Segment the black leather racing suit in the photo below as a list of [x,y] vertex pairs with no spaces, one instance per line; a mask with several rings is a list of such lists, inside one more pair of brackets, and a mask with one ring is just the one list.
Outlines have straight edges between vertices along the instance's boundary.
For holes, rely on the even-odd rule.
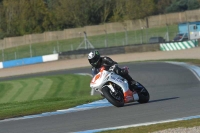
[[[100,60],[97,66],[96,67],[92,67],[92,74],[93,76],[97,74],[102,66],[104,66],[106,70],[109,70],[110,67],[116,64],[118,64],[118,63],[114,61],[110,58],[105,56],[106,57],[100,57]],[[128,73],[129,72],[125,69],[122,69],[117,66],[114,71],[115,73],[121,76],[127,80],[129,85],[130,85],[130,89],[132,88],[131,86],[135,84],[135,82]]]

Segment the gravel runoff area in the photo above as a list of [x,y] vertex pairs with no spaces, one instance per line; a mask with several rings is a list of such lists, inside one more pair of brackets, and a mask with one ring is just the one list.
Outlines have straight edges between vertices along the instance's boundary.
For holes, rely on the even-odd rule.
[[200,133],[200,127],[185,128],[179,128],[181,127],[177,128],[169,129],[153,132],[154,133]]
[[[73,68],[90,66],[90,64],[88,62],[87,57],[82,57],[84,58],[74,59],[68,59],[55,61],[37,64],[31,65],[21,66],[17,67],[0,69],[0,77],[5,77],[21,75],[27,74],[38,73],[43,72],[60,70],[69,69]],[[150,52],[134,53],[122,54],[110,55],[108,56],[119,63],[122,62],[139,61],[150,60],[169,59],[200,59],[200,47],[196,47],[191,49],[175,51],[160,51]]]

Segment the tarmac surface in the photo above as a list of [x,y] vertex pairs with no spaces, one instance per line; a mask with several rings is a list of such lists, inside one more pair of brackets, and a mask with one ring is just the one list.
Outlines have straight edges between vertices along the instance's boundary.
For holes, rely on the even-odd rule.
[[[118,108],[113,106],[80,111],[43,117],[29,119],[8,121],[0,122],[0,133],[56,133],[76,132],[81,131],[103,128],[107,128],[112,127],[128,125],[141,123],[157,121],[166,120],[185,117],[199,115],[200,109],[200,105],[198,104],[200,100],[199,94],[200,92],[200,82],[196,76],[188,69],[184,67],[177,65],[167,63],[163,62],[138,62],[136,63],[126,63],[122,64],[130,67],[130,75],[136,80],[142,83],[148,90],[150,94],[150,101],[145,104],[139,104],[136,102],[128,104],[122,108]],[[82,68],[80,69],[73,69],[73,71],[67,70],[56,71],[54,74],[59,73],[63,73],[84,72],[89,71],[88,68]],[[48,72],[42,74],[49,74]]]
[[[200,99],[199,95],[200,91],[200,82],[196,76],[187,68],[177,65],[161,62],[137,62],[133,63],[124,63],[119,65],[125,65],[130,67],[130,75],[136,80],[142,83],[148,90],[151,97],[149,103],[145,104],[131,103],[121,108],[117,108],[113,106],[70,113],[45,117],[21,120],[2,122],[0,122],[0,133],[41,133],[55,133],[74,132],[119,126],[142,123],[156,121],[199,115],[200,109],[199,103]],[[73,73],[90,72],[89,65],[86,57],[81,59],[69,60],[63,60],[32,65],[12,68],[2,69],[0,71],[2,79],[1,80],[7,80],[15,78],[23,78],[37,76],[58,74],[65,73]],[[193,48],[195,49],[167,52],[157,52],[135,53],[109,56],[114,60],[118,62],[126,62],[147,60],[168,59],[200,59],[200,48]]]

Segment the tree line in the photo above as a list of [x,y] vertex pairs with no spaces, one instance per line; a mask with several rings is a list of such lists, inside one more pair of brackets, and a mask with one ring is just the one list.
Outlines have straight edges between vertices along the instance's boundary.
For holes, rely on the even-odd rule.
[[52,31],[61,30],[69,28],[73,28],[82,27],[88,25],[96,25],[105,23],[110,22],[117,22],[125,20],[141,19],[147,17],[151,15],[163,14],[165,13],[183,11],[187,10],[196,9],[200,7],[200,0],[0,0],[0,38],[15,36],[19,36],[27,34],[37,33],[41,33],[45,31]]

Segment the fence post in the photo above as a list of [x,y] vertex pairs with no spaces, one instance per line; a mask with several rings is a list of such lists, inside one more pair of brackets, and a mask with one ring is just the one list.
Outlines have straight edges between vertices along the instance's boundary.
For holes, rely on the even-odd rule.
[[105,47],[108,47],[107,42],[107,31],[105,30],[104,29],[105,33]]
[[58,40],[58,36],[56,36],[57,38],[57,48],[58,54],[60,51],[60,49]]
[[30,50],[30,57],[32,57],[32,48],[31,41],[29,39],[30,45],[29,44]]
[[141,42],[143,45],[143,31],[144,27],[141,27]]
[[136,29],[135,32],[135,38],[134,43],[135,45],[138,41],[137,38]]
[[127,29],[128,28],[124,27],[125,33],[125,45],[129,44],[128,43],[128,38],[127,33]]
[[167,34],[167,42],[169,42],[169,28],[168,24],[166,24]]
[[4,49],[2,47],[2,61],[4,61]]
[[2,63],[4,60],[4,41],[2,44]]
[[17,59],[17,55],[15,51],[15,61]]
[[73,45],[71,43],[71,51],[73,51]]

